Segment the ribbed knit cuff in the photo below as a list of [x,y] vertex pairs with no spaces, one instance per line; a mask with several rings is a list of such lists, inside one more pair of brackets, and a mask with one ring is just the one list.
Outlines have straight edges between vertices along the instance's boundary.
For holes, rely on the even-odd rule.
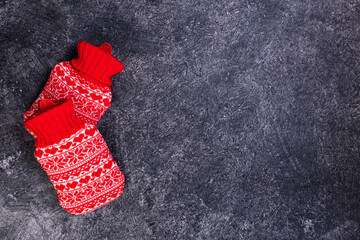
[[124,65],[118,60],[110,54],[102,49],[84,41],[80,41],[77,46],[78,58],[71,60],[72,66],[78,70],[90,76],[96,80],[107,85],[111,85],[112,83],[110,78],[114,75],[120,72],[124,69]]
[[59,143],[63,139],[69,137],[75,133],[79,130],[84,127],[84,122],[76,117],[75,118],[72,102],[69,98],[62,103],[40,114],[35,117],[30,119],[25,122],[25,127],[36,135],[35,147],[45,147],[55,143]]

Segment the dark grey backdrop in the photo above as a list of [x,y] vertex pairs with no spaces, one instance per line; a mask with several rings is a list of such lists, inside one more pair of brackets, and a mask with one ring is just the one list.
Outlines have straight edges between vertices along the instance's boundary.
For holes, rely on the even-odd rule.
[[[360,23],[360,2],[356,0],[296,0],[186,1],[69,1],[35,1],[15,0],[0,2],[0,101],[1,107],[0,152],[0,234],[2,239],[249,239],[359,239],[360,193],[359,133],[360,105],[359,87]],[[122,196],[114,202],[90,214],[83,216],[71,216],[59,206],[55,190],[33,155],[33,140],[23,127],[22,116],[39,94],[55,64],[76,57],[76,43],[82,39],[97,45],[107,41],[113,45],[114,55],[126,65],[125,71],[113,77],[113,103],[98,126],[116,160],[126,177],[126,187]]]

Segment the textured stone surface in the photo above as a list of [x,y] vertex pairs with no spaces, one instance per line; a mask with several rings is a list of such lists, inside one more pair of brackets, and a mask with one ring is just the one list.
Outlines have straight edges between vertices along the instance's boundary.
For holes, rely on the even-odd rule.
[[[0,193],[0,237],[7,239],[321,239],[360,239],[360,150],[360,98],[359,94],[360,54],[360,2],[356,0],[289,0],[191,1],[35,1],[13,0],[0,2]],[[114,53],[126,66],[126,70],[113,78],[113,103],[98,126],[127,180],[124,193],[118,200],[86,216],[71,216],[59,206],[55,190],[33,155],[33,140],[23,127],[22,116],[39,94],[55,64],[76,57],[76,43],[82,39],[97,45],[107,41],[113,45]]]

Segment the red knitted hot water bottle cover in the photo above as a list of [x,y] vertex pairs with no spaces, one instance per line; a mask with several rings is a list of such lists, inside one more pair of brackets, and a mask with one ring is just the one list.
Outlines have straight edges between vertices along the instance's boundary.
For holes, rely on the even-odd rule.
[[107,109],[110,105],[112,99],[112,95],[110,87],[112,83],[110,78],[124,69],[124,65],[111,55],[111,45],[106,43],[98,47],[92,45],[84,41],[80,41],[77,46],[78,58],[71,61],[62,62],[58,64],[53,68],[49,78],[42,92],[30,108],[24,115],[24,122],[35,114],[39,109],[39,102],[44,99],[49,99],[53,101],[70,98],[74,104],[75,116],[89,124],[96,125]]
[[75,116],[72,100],[68,99],[64,101],[58,101],[56,104],[48,100],[44,100],[39,103],[38,111],[34,113],[32,117],[25,121],[25,126],[37,136],[35,144],[35,156],[48,175],[57,192],[60,204],[63,208],[72,214],[85,214],[98,208],[116,199],[122,192],[124,188],[124,177],[110,153],[108,148],[101,135],[95,126],[86,123]]

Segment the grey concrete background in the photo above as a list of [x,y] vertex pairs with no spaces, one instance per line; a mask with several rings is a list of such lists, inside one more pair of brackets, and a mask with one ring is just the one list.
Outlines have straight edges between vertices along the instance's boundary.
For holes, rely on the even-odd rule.
[[[36,1],[15,0],[0,2],[0,125],[0,239],[329,239],[360,239],[360,153],[359,149],[360,117],[359,75],[360,51],[360,2],[355,0],[279,0],[161,1]],[[97,45],[107,41],[113,45],[114,55],[126,65],[125,71],[113,77],[113,103],[98,126],[127,179],[124,193],[118,200],[90,214],[83,216],[71,216],[60,207],[53,187],[33,155],[33,140],[23,127],[22,116],[39,94],[55,64],[76,57],[76,43],[82,39]]]

